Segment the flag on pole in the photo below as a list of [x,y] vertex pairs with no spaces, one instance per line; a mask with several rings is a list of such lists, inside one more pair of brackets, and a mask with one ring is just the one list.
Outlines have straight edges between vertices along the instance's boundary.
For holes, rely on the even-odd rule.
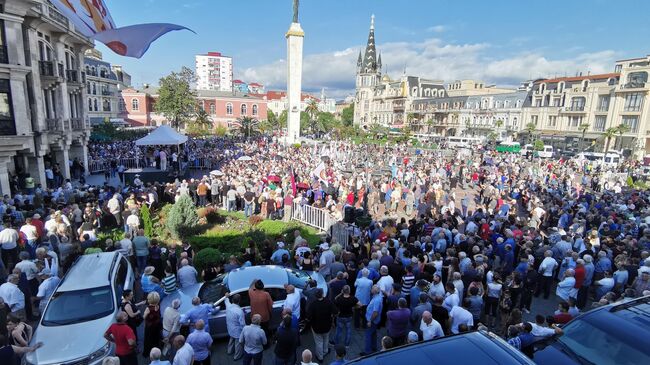
[[178,25],[166,23],[152,23],[148,24],[138,24],[105,31],[96,34],[94,38],[100,41],[116,53],[120,55],[137,58],[141,58],[155,40],[167,33],[171,31],[182,30],[192,30],[186,27]]
[[294,197],[296,197],[297,193],[297,191],[295,179],[295,176],[292,165],[290,168],[290,177],[292,192]]
[[104,0],[51,0],[52,4],[72,22],[77,30],[84,35],[102,42],[109,48],[119,55],[137,58],[141,58],[153,42],[161,36],[171,31],[187,29],[195,33],[190,29],[179,25],[163,23],[139,24],[117,28],[106,5]]

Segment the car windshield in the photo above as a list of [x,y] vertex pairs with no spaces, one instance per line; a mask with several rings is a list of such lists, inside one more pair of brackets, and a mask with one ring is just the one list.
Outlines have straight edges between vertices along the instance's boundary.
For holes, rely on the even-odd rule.
[[114,309],[114,304],[110,286],[103,287],[74,291],[57,292],[53,294],[48,305],[43,317],[42,325],[47,326],[52,326],[65,325],[93,320],[104,317],[113,313]]
[[564,334],[557,339],[565,348],[576,356],[581,363],[586,364],[614,364],[621,365],[646,364],[650,363],[650,355],[647,348],[639,348],[638,343],[632,344],[626,343],[584,320],[580,320],[572,322],[564,328]]
[[310,276],[307,272],[298,270],[287,270],[289,284],[290,284],[301,289],[305,287],[307,282],[310,278]]
[[201,300],[202,303],[214,303],[221,299],[227,290],[224,282],[227,277],[227,274],[221,274],[214,279],[208,282],[205,282],[201,287],[199,291],[198,296]]

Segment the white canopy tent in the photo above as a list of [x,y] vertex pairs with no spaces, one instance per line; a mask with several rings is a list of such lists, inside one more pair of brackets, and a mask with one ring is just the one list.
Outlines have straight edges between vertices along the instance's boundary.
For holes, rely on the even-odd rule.
[[162,125],[150,133],[146,136],[136,141],[136,145],[140,146],[163,145],[175,145],[177,146],[186,142],[188,137],[184,135],[177,132],[170,127],[166,125]]

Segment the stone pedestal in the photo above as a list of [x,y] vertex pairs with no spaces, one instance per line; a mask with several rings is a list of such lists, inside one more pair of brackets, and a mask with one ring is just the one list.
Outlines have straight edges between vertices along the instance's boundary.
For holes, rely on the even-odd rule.
[[304,33],[299,23],[292,23],[286,34],[287,44],[287,96],[288,106],[287,129],[288,135],[286,139],[287,143],[295,143],[299,142],[300,134],[301,93],[302,67],[302,61]]

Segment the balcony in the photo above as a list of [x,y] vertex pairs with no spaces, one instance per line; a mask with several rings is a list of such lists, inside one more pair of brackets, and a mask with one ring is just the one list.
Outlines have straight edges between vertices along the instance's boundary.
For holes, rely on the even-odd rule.
[[72,130],[82,130],[86,127],[83,119],[81,118],[74,118],[70,119],[70,125]]
[[632,89],[645,89],[647,84],[648,83],[642,82],[628,82],[628,83],[620,85],[620,88],[623,89],[627,90]]
[[47,130],[50,132],[62,132],[63,130],[63,124],[61,119],[57,118],[47,118],[46,121],[47,126]]
[[101,93],[101,95],[106,96],[113,96],[115,92],[107,90],[102,90]]
[[81,84],[82,82],[79,71],[77,70],[72,69],[70,70],[66,70],[65,72],[66,82],[68,83]]
[[7,64],[9,63],[8,56],[7,46],[6,45],[2,45],[1,47],[0,45],[0,63]]
[[52,61],[39,61],[39,72],[41,76],[48,77],[57,77],[57,75],[55,69],[54,62]]
[[585,107],[583,106],[585,105],[570,105],[572,106],[565,107],[564,110],[566,112],[584,112]]

